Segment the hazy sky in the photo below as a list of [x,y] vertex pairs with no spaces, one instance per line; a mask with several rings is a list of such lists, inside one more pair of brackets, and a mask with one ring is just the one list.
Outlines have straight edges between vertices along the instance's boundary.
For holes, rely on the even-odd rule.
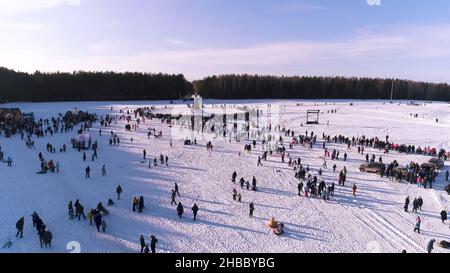
[[41,71],[106,70],[182,73],[190,80],[213,74],[236,73],[250,73],[284,75],[328,75],[386,77],[395,77],[429,81],[450,83],[450,0],[444,0],[274,0],[0,0],[0,66],[28,72]]

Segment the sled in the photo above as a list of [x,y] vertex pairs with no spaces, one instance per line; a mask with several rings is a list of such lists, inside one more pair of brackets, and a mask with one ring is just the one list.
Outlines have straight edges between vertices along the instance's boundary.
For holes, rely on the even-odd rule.
[[38,171],[40,172],[36,172],[36,174],[44,174],[48,172],[45,171]]
[[443,248],[450,249],[450,242],[443,240],[441,241],[440,241],[436,244],[439,246]]
[[278,236],[284,233],[284,224],[280,222],[277,222],[275,226],[271,227],[273,226],[268,225],[268,226],[272,231],[274,234]]
[[283,234],[284,232],[284,224],[279,222],[276,227],[272,229],[274,234],[278,236]]

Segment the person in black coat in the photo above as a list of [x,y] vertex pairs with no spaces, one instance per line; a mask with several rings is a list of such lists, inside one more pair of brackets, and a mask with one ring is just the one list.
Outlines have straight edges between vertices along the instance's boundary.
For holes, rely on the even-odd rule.
[[18,237],[20,233],[20,239],[21,238],[23,238],[23,233],[24,221],[24,217],[22,217],[17,221],[16,226],[17,230],[16,237]]
[[94,216],[94,220],[96,227],[98,231],[99,232],[100,232],[100,228],[102,224],[102,217],[100,212],[99,212]]
[[142,212],[145,207],[144,203],[144,199],[143,196],[140,196],[138,204],[138,212],[141,213],[142,213]]
[[120,200],[120,196],[122,192],[122,189],[120,185],[118,185],[117,189],[116,187],[117,199]]
[[[152,253],[156,253],[156,244],[158,241],[154,235],[151,235],[151,241],[150,245],[151,251]],[[147,246],[148,248],[148,245]]]
[[89,178],[90,176],[90,168],[88,165],[85,170],[85,178]]
[[304,186],[302,182],[298,183],[298,188],[297,186],[298,190],[298,195],[301,196],[301,193],[303,189],[303,185]]
[[38,217],[36,221],[36,228],[38,232],[38,234],[39,234],[41,230],[44,225],[44,224],[41,218]]
[[196,203],[195,202],[192,208],[193,213],[194,217],[194,222],[196,219],[197,213],[199,209]]
[[250,209],[249,216],[249,217],[253,217],[254,205],[252,201],[249,205],[249,211]]
[[231,180],[234,184],[236,181],[237,174],[235,170],[232,175],[232,178]]
[[177,206],[177,214],[179,217],[180,218],[181,218],[183,213],[184,213],[184,209],[182,204],[180,201]]
[[179,189],[177,183],[175,183],[175,189],[174,187],[175,192],[179,195],[177,196],[180,196],[179,191]]
[[141,253],[143,253],[145,246],[146,248],[145,238],[144,240],[144,235],[141,234],[140,237],[140,243],[141,249]]
[[405,200],[404,208],[405,212],[408,212],[409,204],[410,202],[409,195]]
[[447,219],[447,212],[444,210],[442,210],[440,214],[441,216],[442,223],[444,223]]
[[37,219],[39,218],[38,214],[34,211],[32,215],[31,214],[33,225],[33,227],[36,227]]
[[417,200],[418,203],[416,204],[419,206],[417,206],[419,210],[422,210],[423,202],[423,200],[420,196]]

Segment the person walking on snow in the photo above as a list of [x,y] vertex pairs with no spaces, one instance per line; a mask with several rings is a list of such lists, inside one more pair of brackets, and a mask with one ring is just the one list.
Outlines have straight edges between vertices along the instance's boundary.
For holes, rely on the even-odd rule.
[[116,189],[117,197],[118,200],[120,200],[120,196],[122,192],[122,189],[120,185],[118,185]]
[[87,217],[89,221],[89,224],[91,225],[93,224],[94,214],[95,216],[94,209],[91,209],[88,214]]
[[104,164],[102,167],[102,176],[106,176],[106,167]]
[[151,235],[151,241],[150,245],[151,251],[152,253],[156,253],[156,243],[158,242],[157,238],[153,235]]
[[195,222],[197,214],[197,213],[199,209],[196,203],[195,202],[192,208],[194,218],[193,218]]
[[175,185],[174,189],[178,196],[180,196],[179,191],[178,185],[176,182]]
[[141,249],[140,253],[143,253],[145,246],[146,248],[145,238],[144,240],[144,235],[141,234],[140,237],[140,245]]
[[298,190],[298,195],[301,196],[301,194],[303,187],[303,182],[299,182],[301,183],[298,183],[298,188],[297,186]]
[[136,211],[136,207],[138,204],[138,200],[135,195],[134,197],[133,195],[132,200],[132,209],[134,213]]
[[102,224],[102,217],[100,212],[98,212],[94,217],[94,221],[98,232],[100,232],[100,227]]
[[253,217],[253,213],[255,208],[254,209],[254,204],[252,201],[249,205],[249,217]]
[[20,233],[20,239],[21,238],[23,238],[23,233],[24,221],[24,217],[22,217],[17,221],[16,226],[17,230],[16,237],[18,237]]
[[442,223],[444,223],[447,219],[447,212],[444,210],[442,210],[440,214],[441,216]]
[[408,212],[408,211],[410,200],[408,195],[405,200],[404,207],[404,211],[407,212]]
[[234,184],[236,181],[237,174],[235,170],[232,175],[232,178],[231,180]]
[[421,221],[420,217],[417,217],[415,226],[414,231],[415,232],[417,231],[420,235],[420,231]]
[[7,165],[8,167],[12,167],[12,163],[13,161],[11,157],[12,156],[8,156],[6,163],[7,161]]
[[177,209],[177,214],[179,217],[180,218],[181,218],[183,213],[184,213],[184,209],[182,204],[183,203],[179,202],[176,211]]
[[176,195],[176,191],[172,189],[171,198],[171,205],[173,204],[177,205],[177,203],[175,199]]
[[142,212],[145,207],[144,203],[144,199],[143,196],[140,196],[138,204],[138,213],[142,213]]
[[357,187],[355,183],[352,188],[353,196],[356,196],[356,193]]
[[90,177],[90,168],[88,165],[85,170],[85,177],[86,179]]
[[258,156],[257,166],[263,166],[261,162],[261,158],[262,157]]
[[418,200],[418,209],[421,210],[422,210],[423,201],[422,197],[419,197]]
[[74,213],[73,204],[71,200],[68,205],[68,212],[69,218],[70,220],[74,219]]
[[430,240],[427,245],[427,253],[431,253],[434,248],[434,244],[436,240],[434,238]]

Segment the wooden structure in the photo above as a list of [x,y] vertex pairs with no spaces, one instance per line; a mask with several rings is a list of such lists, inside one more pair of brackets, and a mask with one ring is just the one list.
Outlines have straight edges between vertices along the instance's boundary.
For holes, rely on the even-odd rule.
[[320,110],[307,110],[307,113],[306,124],[318,124],[319,122],[319,118]]

